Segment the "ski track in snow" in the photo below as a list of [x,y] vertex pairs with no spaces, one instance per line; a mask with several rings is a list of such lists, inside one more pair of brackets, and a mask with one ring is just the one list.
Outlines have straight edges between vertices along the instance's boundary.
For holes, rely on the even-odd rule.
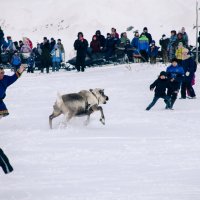
[[[0,139],[0,146],[8,156],[15,171],[7,176],[0,172],[0,200],[112,200],[199,200],[200,194],[200,161],[199,157],[200,149],[200,129],[199,118],[200,114],[199,85],[199,74],[197,70],[197,79],[195,89],[198,98],[194,100],[177,100],[174,111],[166,111],[162,99],[148,112],[144,110],[151,101],[154,93],[149,91],[149,86],[157,77],[160,71],[165,70],[166,66],[143,64],[131,64],[132,71],[127,70],[126,65],[112,66],[86,69],[85,73],[78,73],[74,71],[45,74],[28,74],[24,73],[20,79],[8,89],[5,101],[10,112],[9,116],[1,120]],[[85,118],[73,118],[66,128],[62,124],[65,117],[61,116],[53,120],[53,130],[49,130],[48,117],[52,111],[52,107],[56,99],[57,92],[63,93],[77,92],[82,89],[96,88],[105,88],[105,92],[109,97],[108,103],[103,105],[106,121],[105,127],[99,122],[100,114],[96,113],[91,116],[91,120],[88,126],[83,125]],[[7,71],[8,75],[12,73]]]

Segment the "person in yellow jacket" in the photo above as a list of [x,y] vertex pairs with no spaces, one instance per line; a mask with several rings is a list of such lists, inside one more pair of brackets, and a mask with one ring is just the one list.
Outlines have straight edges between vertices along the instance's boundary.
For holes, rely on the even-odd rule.
[[181,64],[183,59],[184,59],[183,56],[184,58],[184,53],[188,53],[189,50],[188,49],[184,47],[182,42],[181,41],[178,45],[178,47],[175,53],[175,55],[178,60],[178,64]]

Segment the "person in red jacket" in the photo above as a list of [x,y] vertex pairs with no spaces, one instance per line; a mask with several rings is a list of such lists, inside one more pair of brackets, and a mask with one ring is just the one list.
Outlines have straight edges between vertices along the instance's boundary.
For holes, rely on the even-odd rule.
[[98,41],[96,35],[94,35],[90,44],[90,48],[92,49],[92,53],[99,53],[101,50],[101,45],[99,39]]

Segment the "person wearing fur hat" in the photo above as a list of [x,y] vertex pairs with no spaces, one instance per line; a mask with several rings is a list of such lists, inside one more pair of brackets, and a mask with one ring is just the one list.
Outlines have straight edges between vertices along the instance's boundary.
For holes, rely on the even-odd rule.
[[5,116],[9,115],[9,113],[4,102],[3,101],[6,96],[6,92],[7,88],[17,80],[21,75],[25,69],[25,68],[22,64],[19,69],[16,71],[14,75],[10,76],[4,75],[5,74],[4,69],[3,67],[0,67],[0,119]]
[[[158,79],[155,80],[150,86],[150,90],[152,91],[154,90],[155,94],[153,100],[148,106],[146,109],[148,111],[153,107],[160,98],[164,99],[165,105],[166,103],[166,108],[169,109],[171,108],[170,102],[170,98],[167,96],[166,91],[170,86],[169,82],[167,78],[167,73],[165,71],[161,71],[159,76]],[[153,89],[155,88],[155,90]]]
[[182,66],[184,70],[185,74],[185,76],[182,82],[181,87],[181,99],[186,99],[186,92],[188,92],[190,100],[191,99],[196,99],[196,95],[192,85],[193,79],[194,81],[195,74],[197,67],[197,65],[195,61],[191,56],[186,53],[188,52],[184,52],[183,55]]
[[84,40],[83,34],[84,33],[80,32],[78,34],[78,38],[79,39],[75,40],[74,44],[74,48],[77,52],[76,61],[76,68],[79,73],[80,69],[83,73],[85,69],[85,60],[87,52],[88,46],[88,42],[85,38]]
[[8,158],[5,154],[1,148],[0,149],[0,166],[3,170],[5,174],[11,173],[13,170],[13,168],[10,163]]
[[181,84],[184,77],[184,70],[182,66],[178,65],[178,60],[177,58],[173,58],[171,61],[171,64],[166,70],[168,78],[170,81],[170,86],[171,86],[167,92],[167,94],[170,98],[171,102],[171,108],[173,108],[173,106],[177,98],[178,93],[180,89]]

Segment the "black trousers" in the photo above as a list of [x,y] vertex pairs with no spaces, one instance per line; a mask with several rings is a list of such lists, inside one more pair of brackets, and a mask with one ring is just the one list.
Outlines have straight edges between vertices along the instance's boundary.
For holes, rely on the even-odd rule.
[[192,85],[191,81],[185,81],[187,82],[182,82],[181,89],[181,96],[182,98],[186,98],[186,91],[187,89],[190,95],[190,97],[195,97],[196,95],[192,86]]
[[2,149],[0,149],[0,168],[1,166],[5,174],[7,174],[13,171],[13,168],[10,163],[8,158],[7,157],[4,153]]
[[171,107],[170,103],[170,99],[166,94],[165,96],[157,97],[159,96],[154,96],[153,100],[146,109],[147,110],[149,110],[155,105],[159,98],[165,99],[164,100],[165,104],[166,102],[166,107],[169,108]]
[[167,95],[170,99],[171,108],[172,108],[177,98],[179,90],[178,89],[170,88],[172,89],[168,89]]
[[79,70],[84,71],[85,69],[85,56],[77,56],[76,59],[76,67],[77,71],[81,71]]

